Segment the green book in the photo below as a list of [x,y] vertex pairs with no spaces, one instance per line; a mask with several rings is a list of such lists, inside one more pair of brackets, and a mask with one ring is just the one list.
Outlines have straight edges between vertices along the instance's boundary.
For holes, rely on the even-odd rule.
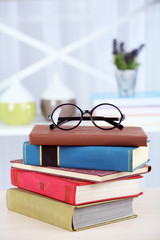
[[134,215],[132,207],[133,198],[115,199],[117,200],[99,202],[77,206],[72,205],[50,198],[43,195],[34,193],[29,191],[18,188],[11,188],[7,190],[6,199],[8,209],[10,210],[44,222],[66,229],[71,231],[75,231],[97,226],[110,223],[119,221],[133,218],[138,215]]

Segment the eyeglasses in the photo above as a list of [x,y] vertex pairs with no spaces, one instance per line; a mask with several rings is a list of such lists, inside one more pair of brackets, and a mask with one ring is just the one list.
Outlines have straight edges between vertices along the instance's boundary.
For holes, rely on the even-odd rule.
[[[94,125],[99,128],[103,130],[110,130],[116,128],[120,129],[121,130],[123,129],[123,125],[121,125],[121,122],[125,119],[125,115],[123,115],[119,108],[112,104],[107,103],[103,103],[96,106],[90,111],[88,110],[81,110],[77,105],[69,103],[65,103],[58,106],[54,109],[50,115],[48,115],[48,120],[52,121],[52,124],[49,126],[51,130],[55,128],[58,128],[64,130],[71,130],[79,126],[82,120],[87,120],[85,121],[91,120]],[[89,116],[84,116],[84,114],[86,114]],[[69,123],[70,125],[67,124]]]

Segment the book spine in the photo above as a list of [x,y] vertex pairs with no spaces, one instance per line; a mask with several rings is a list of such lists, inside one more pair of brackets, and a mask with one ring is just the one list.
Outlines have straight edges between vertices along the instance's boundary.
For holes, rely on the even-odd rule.
[[[68,168],[80,168],[85,169],[117,171],[123,171],[128,172],[133,171],[132,165],[133,157],[133,152],[136,147],[128,147],[96,146],[47,146],[31,145],[27,141],[24,145],[24,149],[23,160],[24,164],[49,166],[56,167],[56,166]],[[50,149],[50,151],[47,150]]]
[[25,164],[42,166],[57,166],[58,149],[57,146],[51,146],[43,145],[45,146],[39,145],[31,145],[30,146],[29,141],[27,141],[23,143],[23,163]]
[[68,181],[64,179],[59,177],[60,178],[51,175],[43,174],[32,171],[25,171],[16,169],[12,167],[11,168],[11,181],[12,185],[31,191],[62,201],[70,204],[75,205],[76,184],[72,182],[68,182]]
[[49,198],[45,196],[21,189],[17,188],[11,188],[7,190],[6,198],[7,206],[8,210],[10,210],[24,215],[44,222],[63,228],[68,230],[73,231],[72,226],[72,219],[74,208],[74,206]]
[[29,147],[29,142],[24,142],[23,145],[23,163],[26,164],[38,165],[42,165],[41,162],[41,158],[42,158],[40,153],[41,151],[40,146],[38,145],[33,145],[35,146],[31,145]]

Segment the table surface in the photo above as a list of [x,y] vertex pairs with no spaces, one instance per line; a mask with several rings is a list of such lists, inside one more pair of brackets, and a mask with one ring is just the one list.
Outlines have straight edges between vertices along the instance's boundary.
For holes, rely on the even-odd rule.
[[159,240],[160,238],[160,188],[147,188],[143,190],[143,195],[136,199],[134,199],[133,206],[134,213],[138,214],[138,218],[110,224],[81,231],[77,232],[71,232],[37,220],[9,211],[6,207],[5,192],[0,192],[0,240],[29,240],[36,239],[40,240],[44,239],[48,240],[59,239],[57,240],[65,239],[74,240],[91,239],[104,239],[119,240],[123,239],[136,240]]

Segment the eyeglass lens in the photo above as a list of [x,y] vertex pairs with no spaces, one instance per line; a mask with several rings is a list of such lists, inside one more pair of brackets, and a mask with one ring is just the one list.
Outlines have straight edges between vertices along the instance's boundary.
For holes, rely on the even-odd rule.
[[99,106],[98,106],[93,110],[92,114],[92,118],[95,125],[101,128],[106,129],[111,129],[119,125],[121,118],[121,114],[120,112],[115,106],[107,104],[103,104]]
[[[72,127],[77,127],[75,126],[79,125],[82,114],[78,107],[77,107],[73,105],[65,104],[67,105],[63,105],[55,109],[55,110],[52,117],[53,121],[59,128],[64,129],[70,129]],[[76,116],[76,119],[71,118],[74,116]]]

